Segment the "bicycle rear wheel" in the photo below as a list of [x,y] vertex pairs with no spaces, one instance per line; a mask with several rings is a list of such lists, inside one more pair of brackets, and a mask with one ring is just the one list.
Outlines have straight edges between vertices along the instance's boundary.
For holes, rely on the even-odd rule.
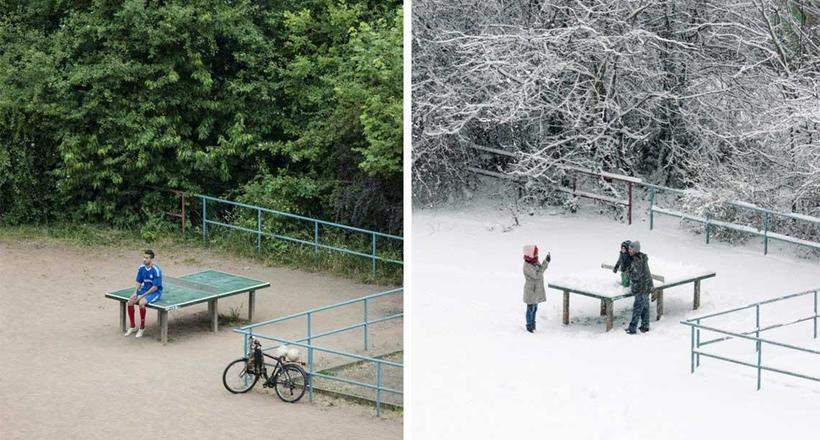
[[284,364],[276,373],[273,378],[275,391],[279,398],[285,402],[294,403],[301,399],[305,392],[308,383],[307,378],[307,374],[302,367],[296,364]]
[[226,389],[232,393],[244,393],[250,390],[255,385],[259,378],[259,376],[246,370],[248,358],[243,358],[234,361],[227,366],[223,374],[223,383]]

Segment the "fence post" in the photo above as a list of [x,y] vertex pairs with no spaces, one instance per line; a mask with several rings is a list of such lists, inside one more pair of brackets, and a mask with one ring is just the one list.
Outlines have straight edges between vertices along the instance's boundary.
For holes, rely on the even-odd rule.
[[649,219],[650,231],[653,230],[653,224],[654,218],[653,213],[653,209],[655,194],[655,189],[654,187],[650,187],[649,204]]
[[691,340],[690,344],[691,364],[691,373],[693,374],[695,370],[695,327],[691,325]]
[[768,218],[769,220],[768,212],[764,212],[764,255],[767,255],[768,249]]
[[313,366],[314,368],[313,359],[313,350],[311,338],[312,335],[311,330],[312,325],[311,320],[311,314],[309,311],[307,314],[307,332],[308,354],[308,372],[310,384],[309,387],[309,400],[313,401],[314,394],[313,379]]
[[817,336],[817,331],[818,309],[818,291],[814,291],[814,315],[815,313],[814,320],[814,337],[816,340]]
[[[244,350],[242,355],[243,357],[247,356],[251,356],[250,351],[250,347],[249,338],[253,336],[253,328],[249,329],[249,333],[244,334]],[[246,373],[245,378],[245,382],[246,386],[249,385],[250,377]]]
[[261,252],[261,240],[262,236],[261,221],[261,209],[257,209],[257,254]]
[[627,182],[628,188],[628,225],[632,225],[632,214],[633,196],[633,192],[632,194],[633,187],[632,182]]
[[314,221],[314,254],[318,256],[318,222]]
[[[756,337],[759,338],[760,330],[760,304],[756,304]],[[760,351],[760,343],[759,341],[760,340],[756,341],[756,351]]]
[[368,348],[368,312],[367,299],[363,299],[364,309],[363,313],[364,319],[364,350],[366,351]]
[[[761,387],[761,381],[762,371],[761,367],[762,353],[762,346],[761,344],[758,348],[757,355],[757,390],[759,391]],[[757,343],[760,344],[759,340]]]
[[203,197],[202,198],[202,217],[203,221],[202,228],[203,237],[203,241],[207,243],[207,199]]
[[710,240],[710,217],[708,214],[706,217],[705,230],[706,240],[706,244],[709,244]]
[[381,362],[376,362],[376,387],[377,385],[376,392],[376,410],[377,416],[380,416],[381,392]]
[[182,232],[182,237],[184,240],[185,234],[186,213],[185,204],[185,192],[180,192],[181,204],[181,210]]
[[[695,322],[698,324],[698,328],[696,331],[696,347],[699,351],[700,343],[700,327],[699,329],[700,323],[700,319],[699,319]],[[699,363],[700,359],[699,354],[696,353],[695,356],[696,367],[699,367]]]
[[372,233],[372,272],[375,276],[376,270],[376,235]]

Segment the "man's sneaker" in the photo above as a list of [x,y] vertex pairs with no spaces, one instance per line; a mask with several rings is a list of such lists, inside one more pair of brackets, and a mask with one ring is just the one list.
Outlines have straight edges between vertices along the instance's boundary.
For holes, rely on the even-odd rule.
[[628,334],[633,335],[637,333],[636,330],[628,328],[624,331]]
[[143,336],[143,329],[139,329],[136,334],[136,337],[139,338]]
[[649,331],[651,329],[647,328],[640,328],[640,331],[643,333],[645,333]]
[[136,328],[132,327],[133,328],[128,328],[128,329],[124,334],[124,336],[129,336],[136,331]]

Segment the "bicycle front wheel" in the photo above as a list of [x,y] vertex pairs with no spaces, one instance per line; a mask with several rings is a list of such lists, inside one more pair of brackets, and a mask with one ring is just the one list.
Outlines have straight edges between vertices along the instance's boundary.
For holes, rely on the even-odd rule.
[[285,402],[294,403],[301,399],[304,394],[307,387],[307,374],[302,367],[296,364],[285,364],[279,368],[273,378],[275,391],[279,398]]
[[223,383],[226,389],[232,393],[244,393],[250,390],[255,385],[258,380],[259,376],[247,371],[247,358],[243,358],[234,361],[227,366],[223,374]]

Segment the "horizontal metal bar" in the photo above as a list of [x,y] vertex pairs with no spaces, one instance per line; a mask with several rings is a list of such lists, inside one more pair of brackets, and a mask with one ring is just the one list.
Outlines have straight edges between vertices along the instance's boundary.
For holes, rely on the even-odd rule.
[[311,376],[334,381],[365,387],[370,389],[379,390],[383,392],[388,392],[398,394],[403,394],[403,392],[395,390],[388,388],[378,387],[374,385],[356,381],[339,377],[326,375],[321,373],[312,373]]
[[687,192],[684,190],[664,186],[660,185],[653,184],[646,182],[641,182],[640,185],[648,188],[652,188],[656,190],[664,191],[669,192],[680,194],[684,194]]
[[403,313],[400,313],[396,314],[368,321],[367,324],[369,325],[379,323],[390,320],[394,319],[403,318]]
[[386,321],[403,317],[403,314],[396,314],[370,321],[350,325],[346,327],[332,330],[326,332],[313,335],[295,340],[298,342],[302,342],[311,339],[317,339],[324,336],[328,336],[334,334],[339,333],[372,324]]
[[346,327],[336,329],[317,334],[305,337],[300,339],[296,339],[297,342],[303,342],[312,339],[317,339],[321,337],[327,336],[355,329],[361,327],[365,325],[364,323],[356,323],[358,324],[353,324]]
[[212,220],[207,220],[207,218],[204,222],[204,223],[218,225],[233,229],[235,229],[256,234],[258,233],[258,231],[243,227],[224,223]]
[[[268,237],[276,238],[311,246],[338,251],[345,253],[378,260],[398,264],[403,265],[402,261],[393,260],[369,254],[338,247],[328,245],[318,244],[313,241],[304,240],[267,232],[262,232],[261,235]],[[214,225],[218,225],[255,234],[259,234],[259,231],[246,228],[239,226],[228,224],[212,220],[205,220],[205,223]]]
[[258,339],[264,339],[268,340],[315,350],[352,358],[367,361],[375,362],[399,368],[403,368],[403,365],[395,362],[382,360],[380,359],[334,350],[310,344],[306,344],[287,339],[273,337],[254,333],[241,329],[233,329],[234,332],[251,336]]
[[623,200],[612,197],[606,196],[584,191],[577,190],[573,190],[569,188],[557,186],[553,188],[560,192],[562,192],[576,196],[583,197],[604,202],[615,204],[628,206],[629,204],[628,200]]
[[557,165],[558,168],[567,171],[573,171],[589,175],[597,176],[609,179],[638,184],[643,184],[643,180],[639,178],[602,171],[596,171],[570,165]]
[[468,147],[478,150],[492,153],[506,156],[511,157],[517,157],[517,155],[513,153],[508,152],[504,150],[497,149],[486,147],[475,145],[471,145]]
[[526,181],[526,179],[518,176],[505,174],[473,167],[467,167],[468,170],[478,174],[481,174],[493,177],[499,178],[516,181],[522,183]]
[[771,240],[776,240],[802,246],[820,249],[820,243],[810,241],[801,239],[783,234],[779,234],[747,226],[711,219],[707,219],[697,216],[654,206],[650,207],[651,211],[658,214],[662,214],[700,223],[709,225],[722,227],[762,237],[766,237]]
[[[788,326],[815,319],[818,316],[813,315],[805,318],[798,319],[794,321],[785,323],[777,324],[762,328],[744,332],[739,334],[748,335],[754,333],[761,332],[777,328]],[[728,340],[735,338],[732,336],[725,336],[727,337],[713,339],[711,340],[701,342],[699,346],[702,346],[717,342]]]
[[[700,355],[725,361],[747,366],[757,369],[758,368],[757,364],[754,364],[709,353],[698,350],[693,350],[693,353]],[[815,381],[820,381],[820,378],[801,374],[762,365],[761,364],[760,369],[773,372]]]
[[745,335],[724,330],[712,327],[705,326],[686,321],[681,321],[682,324],[689,325],[700,329],[734,336],[745,339],[782,347],[820,355],[820,351],[813,350],[803,347],[795,346],[756,337],[752,337]]
[[262,207],[245,204],[217,198],[210,196],[200,194],[196,194],[193,196],[206,200],[233,205],[245,208],[257,210],[285,217],[308,221],[330,226],[338,227],[343,229],[370,234],[374,234],[378,236],[398,240],[403,240],[403,237],[364,229],[311,218],[288,213],[274,210]]
[[329,305],[316,308],[306,311],[286,316],[241,327],[243,330],[255,328],[261,326],[275,323],[308,315],[306,314],[319,312],[367,300],[401,292],[403,291],[403,288],[398,288],[352,299]]
[[722,315],[758,306],[796,297],[811,294],[815,292],[820,292],[820,289],[813,289],[806,291],[790,294],[784,296],[763,301],[722,311],[690,318],[685,322],[691,322]]

